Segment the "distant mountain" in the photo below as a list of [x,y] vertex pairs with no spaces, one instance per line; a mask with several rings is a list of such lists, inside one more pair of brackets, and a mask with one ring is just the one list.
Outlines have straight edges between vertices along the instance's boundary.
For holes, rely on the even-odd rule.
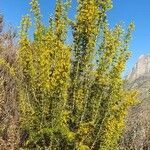
[[127,77],[126,80],[127,78],[127,88],[132,89],[136,89],[138,90],[140,94],[140,98],[143,100],[147,100],[150,101],[150,55],[141,55],[138,60],[131,72]]
[[150,55],[141,55],[138,60],[131,72],[127,77],[127,80],[130,82],[134,81],[139,78],[142,77],[150,77]]
[[127,126],[125,134],[122,141],[123,149],[121,150],[126,150],[130,149],[135,150],[150,150],[150,55],[144,55],[140,56],[137,62],[131,72],[126,78],[127,82],[126,87],[128,89],[134,89],[138,91],[139,93],[139,99],[140,103],[135,106],[131,109],[130,108],[129,115],[127,121]]

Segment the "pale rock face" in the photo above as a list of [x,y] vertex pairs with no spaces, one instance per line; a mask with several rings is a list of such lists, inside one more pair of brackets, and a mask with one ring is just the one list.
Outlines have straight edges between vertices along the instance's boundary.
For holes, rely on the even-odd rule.
[[138,60],[131,72],[127,77],[127,80],[131,82],[139,78],[140,77],[150,77],[150,55],[141,55]]
[[131,146],[138,150],[142,150],[150,148],[150,141],[149,143],[150,135],[150,89],[150,55],[144,55],[140,56],[137,62],[129,75],[127,76],[126,89],[131,90],[135,90],[137,91],[139,96],[138,97],[139,103],[131,108],[126,122],[126,130],[124,138],[125,143],[128,143],[127,146],[124,144],[124,149],[129,149],[132,147]]

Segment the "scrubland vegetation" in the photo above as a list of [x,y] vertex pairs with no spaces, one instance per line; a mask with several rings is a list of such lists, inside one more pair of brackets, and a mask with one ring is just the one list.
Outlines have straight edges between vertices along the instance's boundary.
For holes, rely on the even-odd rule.
[[[72,20],[68,18],[68,12],[71,8],[69,0],[62,2],[62,0],[57,0],[54,15],[49,20],[49,26],[45,26],[41,20],[40,8],[37,0],[32,0],[31,4],[32,12],[34,16],[34,24],[31,24],[31,20],[30,16],[23,17],[20,28],[19,38],[16,37],[16,33],[13,30],[3,31],[2,21],[3,17],[0,18],[0,86],[0,142],[2,150],[32,149],[51,150],[116,150],[120,148],[118,144],[125,127],[125,120],[129,107],[136,103],[136,92],[129,90],[125,90],[122,74],[125,68],[126,62],[130,56],[129,46],[128,45],[131,38],[131,33],[134,27],[132,23],[128,26],[127,30],[123,30],[122,26],[119,24],[110,29],[106,13],[112,8],[112,0],[78,0],[76,19]],[[32,25],[34,29],[33,39],[29,35],[29,30]],[[66,42],[69,37],[70,27],[73,40],[68,43]]]

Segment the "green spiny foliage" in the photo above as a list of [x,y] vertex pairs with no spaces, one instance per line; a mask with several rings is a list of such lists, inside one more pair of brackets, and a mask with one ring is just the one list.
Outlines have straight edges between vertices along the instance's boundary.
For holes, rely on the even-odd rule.
[[[35,30],[33,40],[30,40],[28,33],[31,24],[29,15],[22,18],[19,45],[19,49],[17,56],[18,67],[14,70],[19,90],[18,93],[20,116],[20,127],[22,131],[20,142],[23,148],[34,149],[58,149],[97,150],[114,150],[119,148],[117,144],[124,127],[124,122],[129,106],[133,105],[135,101],[136,93],[124,90],[123,85],[122,73],[124,70],[126,62],[130,54],[128,46],[133,28],[133,24],[131,24],[125,33],[120,25],[116,25],[113,30],[108,26],[106,13],[112,6],[111,0],[78,0],[78,5],[76,19],[71,21],[68,17],[68,9],[70,5],[70,1],[57,0],[54,17],[50,19],[50,23],[48,27],[44,26],[41,21],[41,15],[39,7],[38,0],[32,0],[31,4],[35,22],[34,27]],[[73,42],[67,45],[67,32],[70,25],[72,29]],[[0,63],[4,65],[5,63],[2,59]],[[26,138],[22,137],[26,134]]]

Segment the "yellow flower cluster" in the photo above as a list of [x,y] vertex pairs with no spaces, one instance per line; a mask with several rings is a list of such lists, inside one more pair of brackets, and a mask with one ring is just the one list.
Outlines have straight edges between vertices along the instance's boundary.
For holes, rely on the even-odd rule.
[[[21,128],[25,128],[29,133],[29,137],[24,144],[28,149],[30,145],[36,145],[37,149],[42,146],[46,149],[63,149],[92,150],[96,149],[105,150],[113,150],[117,149],[117,142],[124,126],[124,119],[126,115],[128,107],[134,104],[135,92],[127,92],[123,87],[122,73],[125,67],[125,64],[129,56],[128,48],[128,44],[130,40],[133,24],[131,24],[127,32],[123,32],[121,25],[117,25],[114,29],[110,29],[107,20],[106,12],[113,6],[111,0],[78,0],[77,15],[75,21],[69,21],[68,16],[69,0],[65,3],[61,0],[57,0],[56,5],[55,13],[53,18],[51,18],[49,27],[45,27],[42,23],[38,0],[32,0],[31,4],[35,22],[33,41],[28,36],[28,31],[31,24],[29,15],[22,19],[19,46],[19,50],[17,55],[17,59],[19,68],[19,90],[18,94],[19,100],[20,116]],[[70,24],[72,25],[73,37],[73,43],[66,44],[68,25]]]

